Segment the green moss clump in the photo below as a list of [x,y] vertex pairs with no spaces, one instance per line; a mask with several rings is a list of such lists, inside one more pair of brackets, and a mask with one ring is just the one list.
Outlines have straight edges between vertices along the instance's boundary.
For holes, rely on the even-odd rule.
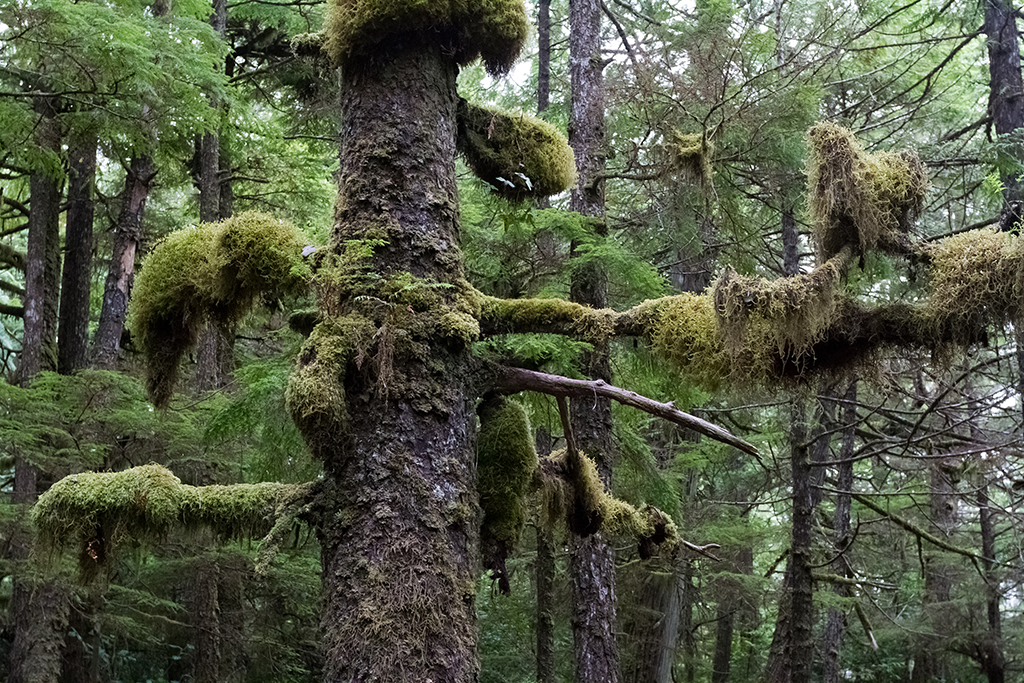
[[605,488],[593,460],[581,453],[573,459],[562,449],[541,460],[539,470],[542,486],[544,524],[552,525],[561,519],[574,534],[587,535],[601,531],[613,536],[631,538],[638,542],[641,557],[645,559],[653,554],[656,546],[672,548],[679,542],[677,527],[669,517],[656,508],[645,505],[639,509],[611,495]]
[[846,246],[851,246],[858,254],[874,248],[892,253],[905,254],[910,248],[909,232],[912,222],[920,215],[928,185],[924,168],[917,156],[908,152],[866,153],[849,130],[831,123],[820,123],[809,130],[809,159],[808,182],[812,220],[819,254],[825,259],[835,256]]
[[655,352],[666,359],[690,381],[712,391],[718,389],[733,373],[733,358],[726,352],[716,316],[714,303],[711,296],[685,293],[646,302],[638,308],[638,320],[647,333]]
[[736,356],[753,343],[764,343],[764,339],[747,339],[751,320],[762,320],[761,330],[769,332],[769,341],[782,358],[799,358],[816,342],[820,340],[829,326],[834,322],[842,279],[850,262],[851,250],[847,246],[838,254],[810,273],[772,280],[740,276],[731,268],[726,268],[713,286],[715,309],[727,351]]
[[262,295],[295,292],[305,287],[311,274],[300,253],[308,241],[299,230],[268,215],[248,211],[221,222],[195,226],[173,233],[159,243],[144,261],[136,280],[129,311],[129,326],[145,354],[147,363],[147,387],[156,406],[167,406],[177,379],[179,362],[188,348],[194,345],[202,329],[208,324],[232,325],[251,309]]
[[480,57],[491,74],[497,76],[507,73],[515,62],[526,39],[528,26],[523,0],[330,0],[324,28],[326,52],[336,64],[343,65],[376,58],[396,48],[429,41],[445,50],[462,66]]
[[286,406],[303,435],[314,456],[323,459],[328,451],[347,431],[348,415],[345,400],[344,381],[347,364],[369,344],[376,329],[369,320],[354,314],[346,317],[325,320],[316,325],[300,352],[297,366],[291,375],[286,393]]
[[246,485],[195,487],[184,485],[167,469],[155,463],[114,473],[79,473],[61,479],[40,497],[31,514],[43,547],[55,548],[68,544],[78,544],[80,552],[80,565],[88,573],[106,564],[117,548],[127,542],[138,543],[160,540],[174,526],[185,529],[210,528],[225,536],[260,535],[270,529],[280,505],[291,503],[309,494],[310,486],[273,483]]
[[473,172],[492,187],[494,192],[509,200],[518,201],[531,197],[542,197],[552,195],[572,187],[577,180],[573,153],[564,136],[548,123],[524,114],[513,114],[496,109],[469,104],[463,100],[459,107],[459,148]]
[[610,309],[595,309],[562,299],[504,299],[487,296],[480,296],[480,320],[494,326],[499,334],[504,328],[520,332],[561,332],[574,335],[585,341],[598,342],[608,339],[615,331],[616,313]]
[[506,595],[509,589],[505,561],[514,552],[527,518],[526,494],[538,465],[538,460],[525,409],[517,402],[498,397],[492,397],[485,400],[479,408],[480,428],[477,439],[478,492],[484,515],[481,531],[481,552],[485,568],[490,569],[499,582],[499,587]]
[[1017,323],[1022,321],[1021,301],[1024,296],[1024,244],[1019,236],[987,229],[982,229],[951,236],[930,247],[927,254],[930,258],[931,290],[926,309],[926,317],[936,336],[946,337],[957,343],[967,343],[976,338],[978,330],[990,324]]
[[714,148],[712,144],[704,135],[696,134],[685,134],[672,130],[668,146],[669,156],[673,166],[679,169],[688,178],[706,188],[710,188],[712,184],[713,170],[711,164]]

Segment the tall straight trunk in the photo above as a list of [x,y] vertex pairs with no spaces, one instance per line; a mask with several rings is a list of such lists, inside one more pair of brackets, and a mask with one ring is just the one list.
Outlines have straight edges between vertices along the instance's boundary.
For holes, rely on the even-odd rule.
[[[923,610],[930,633],[920,636],[915,645],[913,671],[910,683],[923,683],[940,680],[946,677],[948,665],[944,645],[944,637],[949,634],[949,604],[953,582],[952,567],[948,557],[941,551],[930,549],[925,551],[922,569],[924,580]],[[931,525],[942,535],[949,535],[957,520],[957,498],[950,475],[951,465],[942,461],[932,461],[929,470],[929,508]]]
[[[833,528],[836,558],[831,569],[837,576],[852,577],[853,573],[847,553],[851,539],[851,514],[853,478],[853,457],[855,443],[857,380],[852,380],[844,396],[844,407],[841,415],[844,428],[837,475],[837,488]],[[842,679],[840,661],[846,625],[845,612],[832,606],[827,613],[823,652],[824,683],[839,683]],[[837,583],[832,589],[834,594],[841,598],[850,597],[850,590],[847,585]]]
[[94,207],[92,192],[95,179],[97,146],[96,139],[90,139],[73,146],[69,151],[69,179],[63,272],[59,310],[57,371],[67,375],[88,365],[88,331],[92,258]]
[[1001,632],[1001,621],[999,579],[995,569],[996,560],[995,531],[987,481],[977,490],[977,503],[979,508],[982,549],[982,564],[986,586],[986,605],[988,632],[979,647],[982,667],[989,683],[1005,683],[1005,658]]
[[999,139],[998,165],[1003,188],[1004,205],[1000,219],[1000,229],[1009,230],[1019,223],[1024,215],[1024,183],[1021,179],[1021,165],[1024,158],[1024,131],[1019,130],[1024,126],[1024,85],[1021,72],[1019,35],[1016,23],[1016,10],[1007,0],[984,0],[984,32],[986,36],[989,61],[990,86],[988,107],[991,125]]
[[538,89],[537,94],[538,100],[537,113],[542,113],[548,108],[550,99],[550,57],[551,51],[550,28],[551,24],[550,15],[551,0],[539,0],[537,25],[538,35]]
[[[324,462],[323,515],[317,528],[322,552],[323,584],[322,623],[326,681],[397,681],[470,682],[478,679],[474,596],[477,576],[479,510],[473,444],[474,409],[470,350],[461,340],[428,330],[434,315],[404,306],[387,307],[365,295],[372,284],[337,293],[342,311],[360,311],[374,319],[379,331],[367,353],[378,362],[350,363],[337,391],[344,396],[348,420],[344,428],[330,420],[299,421],[306,440]],[[365,266],[383,279],[416,277],[452,285],[464,278],[458,243],[458,205],[455,179],[456,63],[438,47],[393,55],[342,69],[342,142],[339,193],[331,249],[341,252],[347,240],[377,237],[383,240]],[[297,376],[316,371],[319,343],[336,329],[329,319],[316,328],[301,355]],[[293,381],[292,395],[320,389]],[[439,296],[457,296],[455,287],[439,290]],[[416,323],[429,331],[413,332],[403,327]]]
[[[27,385],[39,371],[56,369],[56,329],[57,325],[60,275],[60,244],[59,221],[61,197],[61,183],[59,178],[46,171],[34,171],[30,178],[30,203],[24,304],[24,330],[23,345],[19,367],[19,376],[23,385]],[[36,100],[34,107],[39,119],[36,131],[36,143],[40,148],[59,154],[61,149],[61,135],[55,98],[41,97]]]
[[[555,543],[553,529],[542,523],[538,523],[536,533],[537,554],[535,566],[535,576],[537,600],[536,609],[537,618],[536,637],[536,673],[537,683],[555,683],[554,629],[555,589]],[[537,427],[535,438],[538,456],[543,457],[550,455],[553,448],[553,440],[547,428]]]
[[125,185],[121,200],[121,207],[113,234],[113,248],[105,284],[103,301],[99,323],[93,339],[93,362],[100,367],[113,367],[119,355],[132,285],[134,281],[136,253],[143,234],[143,221],[146,203],[156,171],[152,156],[138,156],[132,158],[126,174]]
[[[220,179],[221,160],[220,141],[220,133],[217,129],[208,131],[201,136],[199,144],[199,213],[201,222],[215,222],[221,219],[220,200],[221,196]],[[227,15],[227,0],[213,0],[212,11],[209,21],[214,30],[223,37],[226,31]],[[219,110],[221,105],[217,98],[210,96],[210,107]]]
[[[570,0],[570,50],[571,108],[569,124],[569,142],[574,152],[579,180],[571,193],[570,208],[591,219],[598,237],[607,236],[604,209],[604,90],[600,45],[601,0]],[[574,538],[570,546],[570,568],[573,593],[573,624],[577,683],[605,682],[616,683],[619,679],[618,649],[615,639],[616,609],[614,552],[599,533],[585,538]],[[597,462],[598,470],[606,484],[610,484],[613,454],[610,401],[598,398],[585,408],[572,410],[572,426],[579,448]],[[575,271],[570,290],[571,300],[597,308],[607,307],[607,276],[600,267],[590,264]],[[608,344],[599,344],[582,358],[583,372],[593,379],[611,380]]]
[[192,679],[197,683],[218,683],[222,680],[220,671],[221,657],[221,632],[218,587],[220,572],[215,558],[201,557],[197,561],[191,583],[190,590],[191,615],[193,620],[193,642],[194,646]]

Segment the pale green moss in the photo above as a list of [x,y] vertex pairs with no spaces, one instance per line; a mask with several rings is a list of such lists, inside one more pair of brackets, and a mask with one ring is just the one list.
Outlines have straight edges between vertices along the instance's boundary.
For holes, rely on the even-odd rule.
[[910,246],[908,234],[911,224],[920,214],[928,184],[923,165],[915,154],[904,152],[866,153],[849,130],[831,123],[820,123],[809,131],[809,153],[808,183],[812,219],[819,252],[825,258],[830,258],[840,252],[844,246],[851,246],[858,254],[875,248],[903,254]]
[[33,519],[44,547],[56,548],[65,545],[79,545],[82,568],[88,570],[104,565],[123,543],[139,543],[159,540],[172,528],[192,529],[209,528],[224,536],[259,536],[269,531],[280,506],[294,503],[309,494],[310,486],[273,483],[246,485],[196,487],[185,485],[167,469],[159,465],[152,464],[114,473],[81,473],[68,476],[56,483],[40,497],[33,509]]
[[595,309],[562,299],[502,299],[484,295],[480,300],[480,320],[491,323],[498,328],[507,328],[511,331],[530,332],[558,331],[574,335],[588,342],[599,342],[608,339],[615,331],[616,313],[610,309]]
[[300,254],[308,241],[299,230],[268,215],[247,212],[222,222],[195,226],[173,233],[159,243],[144,261],[135,282],[130,307],[128,324],[146,357],[147,365],[147,385],[155,404],[165,406],[170,398],[178,375],[178,365],[186,350],[195,344],[200,332],[209,323],[232,325],[251,309],[261,296],[299,291],[307,285],[310,273]]
[[711,163],[714,147],[705,136],[697,134],[686,134],[673,130],[667,147],[672,164],[686,176],[706,188],[711,188],[713,173]]
[[527,518],[526,495],[538,464],[538,460],[526,412],[518,402],[495,397],[485,401],[480,407],[479,412],[481,422],[477,440],[478,491],[484,515],[481,531],[481,552],[485,567],[499,575],[499,582],[505,571],[505,560],[515,549]]
[[716,316],[712,296],[687,293],[646,302],[639,309],[639,321],[646,329],[655,351],[666,359],[690,381],[710,390],[718,389],[733,374],[733,359],[726,351]]
[[502,75],[511,69],[526,39],[528,28],[523,0],[330,0],[324,30],[326,37],[325,50],[336,64],[344,65],[379,58],[390,50],[429,41],[442,48],[460,64],[465,65],[480,57],[492,75]]
[[506,112],[497,109],[468,104],[463,101],[460,105],[459,148],[473,172],[492,187],[494,192],[510,200],[549,196],[572,187],[577,180],[573,153],[564,136],[551,125],[531,116]]

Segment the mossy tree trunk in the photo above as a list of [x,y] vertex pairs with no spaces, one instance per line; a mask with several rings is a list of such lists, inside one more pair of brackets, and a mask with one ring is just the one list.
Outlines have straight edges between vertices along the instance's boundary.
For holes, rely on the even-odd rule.
[[[363,310],[379,326],[374,347],[366,352],[380,362],[349,363],[343,380],[349,424],[341,434],[336,424],[303,424],[304,435],[325,461],[324,514],[318,529],[322,550],[324,603],[322,615],[326,681],[475,681],[478,676],[474,599],[479,508],[475,491],[472,391],[469,386],[470,353],[464,343],[414,327],[435,315],[362,297],[371,291],[355,287],[339,294],[341,311]],[[421,48],[343,70],[341,164],[333,248],[340,251],[346,239],[386,239],[367,264],[383,281],[408,275],[447,284],[462,278],[455,179],[456,65],[440,48]],[[306,349],[299,369],[316,362],[316,349]],[[437,288],[446,297],[451,289]]]

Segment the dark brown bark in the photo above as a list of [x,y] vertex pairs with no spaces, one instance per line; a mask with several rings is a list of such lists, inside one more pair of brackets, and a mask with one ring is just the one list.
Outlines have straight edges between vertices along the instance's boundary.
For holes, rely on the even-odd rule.
[[214,558],[199,558],[194,569],[193,579],[190,588],[190,595],[194,650],[193,665],[193,680],[197,683],[220,683],[221,646],[220,609],[218,594],[219,568]]
[[[60,247],[59,220],[61,197],[61,181],[53,173],[40,170],[32,173],[30,180],[31,207],[29,220],[24,307],[24,326],[23,347],[19,367],[20,384],[27,385],[41,370],[56,370],[56,336],[60,275]],[[42,149],[60,154],[61,135],[55,98],[39,97],[34,105],[39,118],[36,130],[36,143]]]
[[36,581],[24,579],[16,583],[12,597],[12,609],[16,630],[11,652],[11,672],[7,683],[56,683],[61,673],[62,653],[65,630],[68,624],[69,604],[65,591],[54,580]]
[[[200,221],[205,223],[218,221],[222,218],[220,205],[221,195],[221,158],[219,130],[213,129],[203,134],[199,141],[199,213]],[[212,11],[209,21],[214,30],[224,37],[226,29],[227,15],[227,0],[213,0]],[[221,105],[217,98],[210,97],[210,106],[215,109],[219,109]]]
[[[354,307],[378,317],[382,330],[375,343],[384,344],[398,333],[417,344],[390,346],[390,374],[381,363],[350,364],[344,380],[349,424],[343,435],[332,425],[303,423],[304,434],[325,461],[324,515],[318,527],[323,564],[323,636],[326,681],[390,681],[429,680],[440,683],[475,681],[478,676],[474,604],[479,520],[471,426],[475,418],[469,379],[470,351],[461,341],[435,336],[418,337],[404,327],[432,316],[399,307],[395,318],[356,291],[338,292],[343,311]],[[367,265],[384,279],[405,273],[449,284],[462,276],[455,177],[456,65],[438,46],[343,70],[340,188],[332,244],[340,251],[346,239],[386,238]],[[303,354],[305,364],[314,362],[315,354]]]
[[[836,486],[837,490],[833,523],[834,541],[833,552],[837,555],[831,570],[838,576],[853,577],[847,553],[851,539],[851,516],[853,477],[853,457],[855,442],[857,381],[850,382],[844,397],[842,422],[845,426],[839,460]],[[823,653],[824,683],[839,683],[842,679],[840,663],[846,623],[844,610],[830,608],[827,614]],[[845,598],[850,596],[850,588],[847,584],[835,583],[832,589],[837,596]]]
[[210,324],[202,334],[197,345],[195,376],[195,389],[198,393],[219,389],[229,385],[233,379],[235,363],[234,348],[236,333],[234,324]]
[[988,632],[977,648],[982,668],[989,683],[1004,683],[1006,677],[1005,670],[1006,664],[1001,632],[1001,621],[999,579],[996,570],[995,528],[993,520],[993,512],[990,502],[987,481],[977,491],[977,502],[979,509],[983,560],[982,564],[986,586],[986,605]]
[[69,181],[64,258],[59,313],[57,370],[62,374],[69,374],[88,365],[88,333],[93,237],[94,204],[92,194],[96,168],[96,141],[92,138],[69,149]]
[[791,589],[790,683],[810,683],[814,652],[813,629],[814,618],[811,543],[814,509],[813,472],[811,466],[807,431],[802,412],[795,408],[791,429],[791,456],[793,504],[792,535],[790,558]]
[[[537,552],[535,575],[537,598],[537,625],[536,629],[537,649],[536,667],[537,671],[537,683],[555,683],[554,632],[555,586],[555,543],[553,530],[544,524],[538,524],[536,532]],[[543,457],[552,453],[553,441],[547,429],[539,426],[536,431],[536,449],[539,457]]]
[[132,285],[134,281],[136,254],[143,232],[143,221],[146,203],[156,171],[152,157],[140,156],[132,159],[127,172],[118,220],[113,232],[113,249],[105,283],[103,302],[99,323],[93,342],[93,362],[100,367],[112,367],[118,359]]
[[984,29],[987,40],[990,80],[989,108],[990,124],[1000,141],[997,161],[1003,188],[1004,205],[1000,218],[1000,229],[1009,230],[1019,223],[1024,213],[1024,184],[1021,180],[1020,166],[1024,157],[1024,116],[1024,85],[1021,72],[1019,37],[1016,21],[1016,12],[1012,5],[1004,0],[984,0]]

